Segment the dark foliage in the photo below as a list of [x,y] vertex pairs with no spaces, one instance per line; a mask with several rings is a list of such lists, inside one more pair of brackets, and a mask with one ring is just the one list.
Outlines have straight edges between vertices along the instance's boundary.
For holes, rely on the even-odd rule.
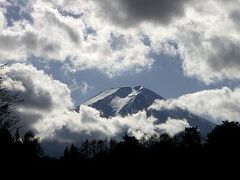
[[[9,94],[9,92],[2,86],[3,80],[2,74],[0,74],[0,162],[12,163],[18,161],[26,163],[31,161],[32,162],[40,159],[43,153],[42,152],[39,141],[32,132],[28,132],[22,137],[21,137],[18,126],[18,122],[17,118],[13,115],[14,103],[18,101],[18,96],[16,95]],[[5,65],[0,66],[0,73],[1,73]],[[15,136],[13,134],[15,130]]]
[[2,86],[3,80],[2,74],[1,74],[5,66],[6,65],[2,65],[1,67],[0,65],[0,128],[5,129],[12,130],[16,128],[16,125],[18,122],[17,118],[13,115],[12,110],[13,112],[14,107],[13,105],[17,98],[17,95],[10,95],[8,91]]
[[240,150],[240,124],[237,122],[232,122],[224,121],[222,125],[217,125],[212,132],[209,133],[207,137],[207,146],[212,149],[215,150],[217,149],[221,151],[232,151],[236,152]]
[[7,162],[11,164],[19,162],[26,167],[30,168],[37,167],[46,170],[55,170],[60,172],[73,171],[80,169],[84,172],[91,170],[103,172],[111,169],[111,171],[122,169],[126,172],[133,167],[137,167],[139,171],[153,170],[155,171],[158,169],[164,171],[172,169],[177,170],[183,169],[200,170],[204,166],[206,171],[213,167],[218,167],[227,163],[229,168],[235,162],[239,161],[238,152],[239,154],[240,127],[238,122],[229,122],[225,121],[210,132],[205,141],[200,138],[200,134],[197,128],[186,128],[185,131],[174,137],[164,134],[160,136],[154,136],[148,139],[137,140],[134,136],[124,135],[121,142],[102,140],[85,141],[80,148],[73,144],[65,149],[62,157],[57,159],[44,156],[38,140],[32,132],[28,132],[21,138],[18,128],[14,136],[6,129],[0,128],[0,158],[1,162]]

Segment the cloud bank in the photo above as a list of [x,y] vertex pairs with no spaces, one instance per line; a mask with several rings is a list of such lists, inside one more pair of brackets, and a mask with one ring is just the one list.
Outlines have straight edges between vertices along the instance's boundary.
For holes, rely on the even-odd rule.
[[115,0],[117,1],[105,0],[99,1],[95,0],[100,6],[104,11],[105,15],[117,25],[121,25],[125,27],[135,26],[145,21],[149,21],[157,23],[166,24],[170,23],[174,18],[184,16],[185,9],[185,5],[190,1],[188,0],[177,0],[179,1],[171,0],[130,0],[132,1],[124,0]]
[[205,116],[214,121],[218,124],[222,122],[224,120],[236,121],[240,121],[240,111],[239,113],[240,105],[239,107],[240,101],[240,89],[236,88],[232,90],[230,88],[224,87],[220,89],[215,89],[196,92],[197,93],[183,95],[176,99],[172,99],[164,101],[157,101],[149,108],[152,109],[158,110],[163,109],[172,109],[179,108],[177,107],[183,108],[201,116]]
[[[175,56],[180,58],[185,75],[196,78],[208,84],[213,83],[227,79],[234,80],[239,80],[239,46],[240,42],[239,31],[239,12],[240,4],[239,0],[224,1],[220,0],[193,1],[185,0],[174,1],[172,0],[134,0],[130,1],[124,0],[120,0],[112,1],[108,0],[96,1],[84,0],[68,1],[62,0],[58,1],[50,0],[23,1],[1,0],[0,5],[1,10],[0,17],[0,26],[1,30],[0,41],[0,56],[1,62],[27,62],[31,59],[36,57],[41,61],[56,61],[62,64],[65,72],[74,72],[89,69],[95,69],[103,73],[109,77],[117,76],[129,71],[137,72],[151,68],[156,60],[156,55],[163,54],[167,56]],[[146,44],[146,38],[150,40]]]
[[90,107],[82,105],[79,112],[75,112],[71,111],[60,115],[58,118],[54,117],[53,119],[47,119],[36,124],[36,129],[40,132],[39,136],[43,139],[57,139],[58,141],[67,143],[74,142],[80,142],[86,139],[99,139],[114,138],[120,140],[125,133],[130,133],[134,135],[139,139],[143,137],[149,137],[153,135],[157,135],[163,133],[167,133],[173,136],[174,135],[182,131],[187,127],[190,127],[186,120],[169,119],[165,122],[167,123],[155,125],[156,119],[152,117],[148,118],[145,112],[140,112],[136,114],[123,117],[120,116],[108,118],[102,118],[99,111]]
[[[60,63],[65,67],[63,71],[68,71],[72,72],[89,69],[96,69],[110,77],[118,75],[129,70],[137,71],[148,68],[152,65],[152,59],[148,57],[151,48],[145,46],[141,40],[139,35],[136,36],[131,33],[123,33],[113,30],[109,25],[104,25],[94,17],[95,8],[92,2],[88,1],[50,1],[39,0],[35,1],[28,1],[23,4],[17,4],[13,1],[5,1],[1,2],[0,7],[2,7],[1,21],[6,22],[2,25],[0,39],[0,58],[2,62],[25,62],[32,58],[37,57],[45,61],[56,61]],[[19,7],[31,17],[31,21],[22,17],[21,13],[16,15],[18,18],[8,17],[9,6],[13,8],[16,6]],[[14,22],[9,24],[9,18]]]

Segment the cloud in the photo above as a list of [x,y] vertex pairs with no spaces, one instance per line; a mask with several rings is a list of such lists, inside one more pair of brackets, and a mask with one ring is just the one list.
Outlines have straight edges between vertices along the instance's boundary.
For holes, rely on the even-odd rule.
[[[239,80],[239,46],[240,40],[239,33],[239,14],[240,2],[237,0],[232,0],[227,2],[220,0],[193,1],[185,0],[174,1],[172,0],[133,0],[129,1],[125,0],[114,0],[116,1],[104,0],[100,1],[80,0],[72,1],[37,0],[33,1],[1,1],[0,6],[1,10],[0,19],[0,26],[1,30],[0,41],[0,58],[2,63],[9,62],[27,62],[37,56],[36,61],[56,61],[62,64],[63,70],[67,72],[75,72],[89,69],[97,70],[110,77],[118,76],[126,72],[137,72],[151,68],[156,60],[156,55],[163,54],[166,56],[174,56],[182,61],[182,67],[186,76],[194,77],[208,84],[218,82],[224,80]],[[15,14],[11,12],[13,8],[18,9]],[[148,38],[148,43],[143,39]]]
[[[4,11],[8,12],[9,7],[13,6],[13,8],[19,7],[21,9],[27,9],[24,7],[31,7],[26,12],[33,21],[29,21],[23,18],[21,13],[13,14],[9,12],[8,17],[12,20],[11,26],[7,25],[1,28],[0,43],[0,54],[1,62],[25,62],[36,56],[38,60],[55,61],[62,63],[66,71],[74,72],[89,69],[96,69],[110,77],[122,74],[124,72],[131,70],[135,72],[151,67],[153,60],[148,56],[150,52],[150,48],[144,45],[139,36],[131,33],[116,31],[114,27],[104,25],[94,16],[95,7],[91,1],[50,1],[38,0],[36,1],[27,1],[24,5],[20,4],[3,4],[2,6]],[[115,37],[120,37],[124,40],[122,45]]]
[[101,5],[99,6],[103,9],[102,12],[106,14],[104,15],[108,18],[114,23],[118,25],[121,25],[125,27],[130,27],[135,26],[141,23],[141,22],[148,21],[156,23],[167,24],[171,22],[175,18],[184,16],[185,9],[185,5],[190,1],[188,0],[177,0],[179,1],[171,0],[130,0],[132,1],[124,0],[117,0],[113,1],[109,0],[103,0],[101,1],[95,1]]
[[[54,156],[61,155],[65,147],[73,143],[79,145],[87,139],[90,140],[108,139],[112,138],[118,141],[122,140],[123,134],[129,133],[140,139],[143,137],[147,138],[153,135],[158,135],[163,133],[167,133],[172,136],[173,136],[183,131],[187,127],[189,127],[187,120],[175,119],[168,119],[165,123],[161,124],[155,124],[156,119],[152,117],[147,118],[146,112],[140,112],[136,114],[124,117],[118,116],[110,118],[104,118],[100,116],[101,113],[97,110],[87,106],[82,105],[79,112],[71,111],[67,110],[61,113],[54,114],[42,120],[35,124],[34,128],[39,133],[37,134],[41,139],[42,144],[45,148],[45,152]],[[50,149],[53,143],[55,148],[57,144],[58,149]]]
[[4,27],[5,23],[5,17],[0,7],[0,29],[2,29]]
[[93,86],[90,85],[86,82],[82,82],[80,86],[80,90],[82,94],[86,94],[89,90],[93,89]]
[[72,80],[70,88],[72,92],[76,91],[80,91],[82,94],[86,94],[89,90],[93,89],[93,86],[88,84],[87,82],[83,82],[79,83],[75,81],[77,80]]
[[53,115],[53,119],[48,119],[41,121],[34,126],[38,131],[40,137],[44,140],[58,140],[59,142],[68,143],[76,142],[78,143],[87,139],[97,139],[114,138],[120,140],[125,133],[131,133],[135,135],[139,139],[144,136],[148,137],[155,134],[168,133],[171,135],[174,135],[182,131],[187,127],[190,127],[186,120],[167,119],[166,123],[160,124],[155,124],[156,119],[152,117],[147,118],[146,112],[142,112],[124,117],[119,116],[108,118],[104,118],[100,116],[100,112],[93,108],[86,106],[82,105],[79,112],[69,111],[55,117]]
[[227,119],[231,121],[240,121],[240,111],[239,113],[240,105],[239,107],[240,101],[240,89],[236,88],[232,90],[230,88],[224,87],[225,88],[200,91],[192,94],[188,94],[181,96],[180,97],[176,99],[172,99],[164,101],[157,101],[149,108],[159,110],[164,109],[172,109],[179,108],[179,107],[190,111],[201,116],[207,116],[207,117],[212,119],[217,123],[221,123],[222,121]]
[[239,72],[238,70],[240,62],[239,45],[240,41],[239,37],[233,37],[233,35],[212,35],[209,37],[203,37],[208,36],[207,33],[188,31],[188,33],[181,33],[178,46],[180,51],[180,56],[182,57],[183,63],[182,67],[186,75],[199,79],[208,84],[218,82],[225,79],[232,80],[239,80]]
[[157,125],[159,129],[162,129],[167,133],[172,136],[173,136],[179,133],[180,132],[184,131],[186,127],[190,127],[190,126],[187,121],[188,120],[169,119],[171,118],[169,118],[165,123]]
[[[239,80],[239,71],[236,70],[239,68],[239,56],[238,51],[240,39],[238,33],[239,29],[236,22],[237,12],[240,6],[240,2],[236,0],[228,1],[228,2],[217,0],[208,0],[206,1],[200,1],[190,4],[185,10],[185,16],[169,26],[152,26],[145,29],[146,34],[150,38],[152,50],[156,53],[165,54],[166,50],[171,54],[179,56],[182,61],[182,67],[186,76],[197,78],[207,84],[214,83],[224,80]],[[167,44],[173,51],[168,51],[169,48],[165,48]],[[147,31],[147,29],[153,29],[153,31]]]
[[31,65],[21,64],[14,64],[5,68],[6,73],[3,85],[13,94],[19,94],[17,98],[21,101],[16,104],[16,110],[21,119],[21,123],[27,125],[26,129],[27,128],[36,122],[48,116],[53,113],[60,112],[66,109],[74,107],[72,101],[70,94],[71,93],[68,87],[64,84],[54,79],[43,71],[40,71]]

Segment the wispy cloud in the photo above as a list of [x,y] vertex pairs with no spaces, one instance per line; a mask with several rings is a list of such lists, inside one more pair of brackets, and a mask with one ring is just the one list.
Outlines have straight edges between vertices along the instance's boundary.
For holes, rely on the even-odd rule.
[[72,80],[71,85],[70,87],[71,91],[80,91],[80,93],[85,94],[90,90],[92,90],[94,88],[91,84],[90,86],[87,82],[82,82],[78,83],[76,80]]

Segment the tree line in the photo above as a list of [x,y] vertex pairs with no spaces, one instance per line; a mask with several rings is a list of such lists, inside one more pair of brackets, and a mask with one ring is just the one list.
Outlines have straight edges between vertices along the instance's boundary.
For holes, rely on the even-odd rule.
[[38,139],[32,132],[28,132],[23,136],[21,137],[17,128],[14,135],[6,128],[0,128],[0,162],[17,162],[38,165],[43,167],[74,168],[78,167],[85,168],[89,167],[94,168],[101,167],[117,166],[125,164],[125,167],[143,165],[141,166],[152,165],[155,163],[161,163],[157,166],[170,165],[176,168],[183,165],[199,165],[208,162],[206,165],[228,162],[239,160],[240,144],[240,124],[237,122],[224,121],[221,125],[217,125],[207,136],[206,138],[202,138],[197,127],[191,127],[187,128],[182,132],[172,137],[167,134],[162,134],[158,136],[153,136],[147,139],[143,138],[139,140],[133,136],[125,134],[120,142],[113,140],[87,140],[79,147],[73,144],[65,149],[61,158],[57,158],[45,156]]

